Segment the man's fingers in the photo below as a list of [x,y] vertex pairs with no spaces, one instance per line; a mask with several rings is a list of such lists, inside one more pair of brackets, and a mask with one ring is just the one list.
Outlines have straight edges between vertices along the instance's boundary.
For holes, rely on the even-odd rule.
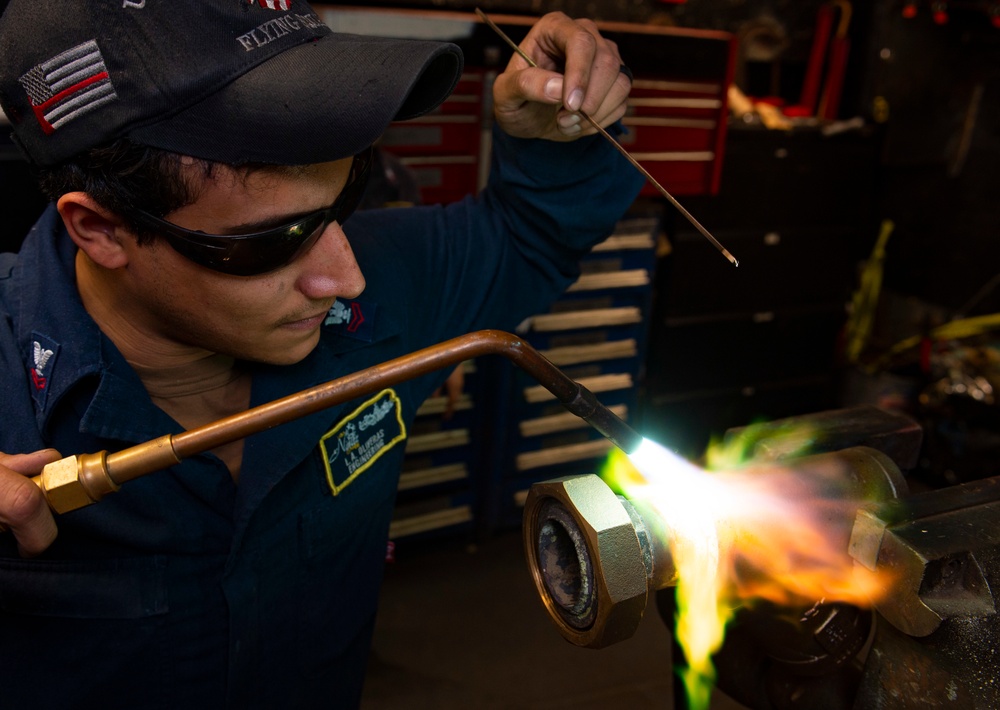
[[[605,94],[602,101],[597,108],[586,112],[596,123],[605,128],[624,117],[627,111],[627,101],[631,86],[631,82],[628,77],[619,71],[610,91]],[[564,110],[559,115],[557,120],[562,127],[574,123],[579,123],[582,129],[581,136],[596,132],[587,121],[579,118],[579,114]]]
[[602,37],[595,23],[588,19],[574,20],[561,13],[552,13],[543,18],[529,33],[523,46],[541,67],[561,71],[565,77],[562,100],[564,106],[573,111],[583,110],[589,113],[595,112],[603,102],[604,98],[617,79],[622,62],[616,44]]
[[0,453],[0,467],[5,467],[23,475],[37,475],[44,466],[62,458],[58,451],[52,448],[25,454],[10,454]]
[[[575,101],[567,101],[566,106],[572,110],[582,110],[591,115],[596,114],[610,93],[618,93],[615,84],[619,77],[622,63],[616,44],[601,37],[593,23],[588,21],[580,21],[581,27],[586,31],[579,36],[591,37],[593,44],[591,49],[582,50],[584,42],[579,42],[577,51],[570,47],[566,65],[567,97],[572,97],[574,90],[581,101],[580,105],[574,105]],[[586,63],[585,67],[580,69],[578,79],[575,75],[577,63]],[[631,85],[625,91],[626,96]]]
[[501,83],[504,90],[496,92],[496,109],[502,113],[516,111],[526,103],[533,102],[556,106],[562,103],[563,86],[564,80],[562,75],[545,69],[528,67],[520,70],[506,71],[496,80]]
[[587,99],[592,105],[594,90],[591,86],[594,64],[598,57],[598,39],[580,23],[573,23],[572,31],[567,34],[563,48],[565,60],[564,104],[570,111],[587,110]]
[[596,132],[589,122],[575,114],[582,111],[604,128],[624,115],[631,82],[621,72],[622,62],[615,43],[602,37],[595,23],[587,19],[574,20],[559,12],[544,15],[531,29],[519,48],[538,66],[532,67],[521,55],[515,54],[504,72],[499,75],[494,85],[495,114],[501,127],[511,135],[528,138],[545,138],[551,140],[568,140]]
[[60,458],[59,453],[51,448],[29,454],[9,455],[0,453],[0,522],[16,537],[21,555],[30,556],[39,554],[52,544],[57,534],[56,524],[42,492],[29,476],[39,473],[44,465]]

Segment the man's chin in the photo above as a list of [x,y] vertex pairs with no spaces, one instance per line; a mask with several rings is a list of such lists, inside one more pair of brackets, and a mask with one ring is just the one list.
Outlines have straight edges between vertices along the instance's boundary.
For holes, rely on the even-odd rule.
[[249,353],[239,358],[245,361],[277,366],[293,365],[301,362],[309,356],[315,349],[319,341],[319,333],[318,331],[309,338],[284,347],[276,347],[265,352],[258,351]]

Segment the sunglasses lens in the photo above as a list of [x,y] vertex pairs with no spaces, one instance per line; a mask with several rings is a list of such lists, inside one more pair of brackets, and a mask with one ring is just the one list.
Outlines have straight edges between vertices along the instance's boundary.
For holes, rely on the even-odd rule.
[[319,239],[327,224],[321,213],[307,217],[294,228],[272,236],[234,241],[234,247],[224,262],[215,268],[226,273],[245,276],[261,274],[274,270],[294,261],[296,257],[308,250]]
[[142,218],[164,236],[173,249],[190,260],[208,268],[231,275],[248,276],[263,274],[283,267],[311,248],[332,221],[342,224],[351,216],[360,203],[366,188],[370,171],[372,153],[371,149],[355,157],[347,183],[334,203],[329,208],[315,212],[288,226],[250,235],[216,236],[186,230],[149,214],[141,214]]

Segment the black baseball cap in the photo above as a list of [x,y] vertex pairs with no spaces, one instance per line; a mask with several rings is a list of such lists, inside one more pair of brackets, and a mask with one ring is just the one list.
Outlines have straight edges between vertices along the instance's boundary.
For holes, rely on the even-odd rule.
[[264,163],[292,165],[330,161],[354,155],[378,139],[390,122],[420,116],[436,108],[453,90],[464,64],[459,47],[445,42],[381,38],[333,32],[304,0],[11,0],[0,20],[0,103],[11,124],[14,141],[34,165],[53,166],[85,150],[121,137],[158,148],[227,164]]

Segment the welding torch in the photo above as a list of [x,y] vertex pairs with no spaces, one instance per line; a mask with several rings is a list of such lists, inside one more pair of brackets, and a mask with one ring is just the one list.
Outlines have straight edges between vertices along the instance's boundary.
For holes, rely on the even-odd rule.
[[57,513],[65,513],[101,500],[107,494],[118,491],[123,483],[180,463],[183,459],[371,393],[483,355],[500,354],[533,377],[548,390],[572,413],[580,417],[617,446],[627,452],[635,451],[643,438],[612,411],[600,403],[591,391],[569,377],[529,344],[515,335],[497,330],[484,330],[464,335],[391,360],[178,434],[169,434],[114,453],[105,451],[70,456],[49,464],[33,480],[42,491],[51,509]]

